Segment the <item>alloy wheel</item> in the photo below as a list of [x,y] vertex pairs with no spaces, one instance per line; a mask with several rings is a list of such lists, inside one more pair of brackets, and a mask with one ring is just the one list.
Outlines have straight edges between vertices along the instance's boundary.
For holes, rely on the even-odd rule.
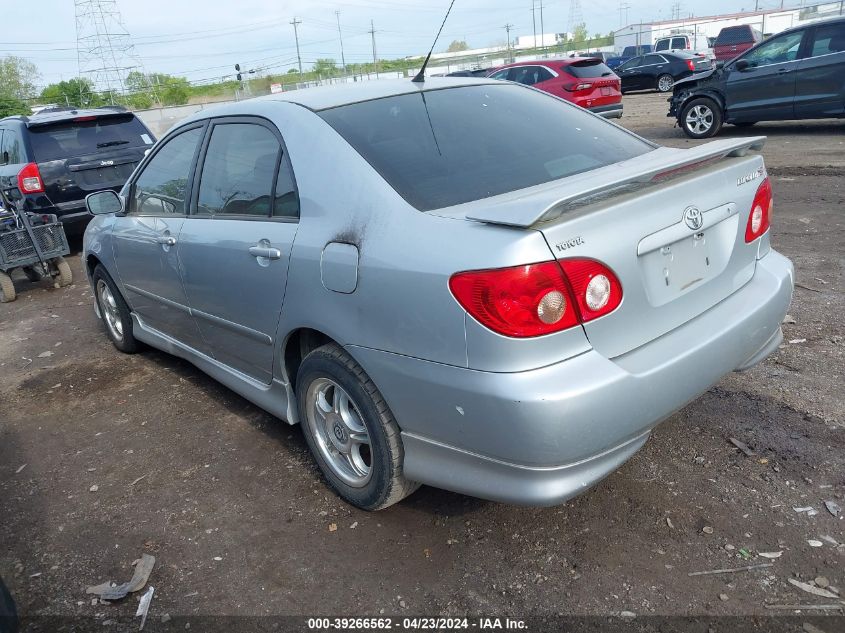
[[316,441],[320,454],[334,474],[351,487],[363,487],[368,483],[372,475],[372,449],[369,435],[358,406],[342,387],[329,378],[318,378],[309,385],[306,395],[306,415],[309,431]]
[[667,92],[673,88],[674,82],[673,77],[666,75],[662,75],[658,80],[658,87],[659,91],[663,92]]
[[714,113],[708,106],[699,104],[691,108],[688,112],[685,121],[689,130],[695,134],[705,134],[713,126],[714,120]]
[[118,308],[117,303],[108,285],[103,279],[99,279],[97,283],[97,295],[102,315],[105,321],[110,334],[118,341],[123,341],[123,325]]

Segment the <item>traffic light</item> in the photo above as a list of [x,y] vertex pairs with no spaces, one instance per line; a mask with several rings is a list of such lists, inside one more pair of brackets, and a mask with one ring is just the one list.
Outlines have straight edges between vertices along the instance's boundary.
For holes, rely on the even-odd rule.
[[237,74],[236,76],[238,81],[240,81],[242,80],[242,76],[240,72],[240,64],[235,64],[235,70]]

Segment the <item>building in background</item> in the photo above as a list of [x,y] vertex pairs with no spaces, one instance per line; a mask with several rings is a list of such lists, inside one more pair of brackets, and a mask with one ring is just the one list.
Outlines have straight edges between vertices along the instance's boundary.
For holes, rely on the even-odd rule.
[[692,17],[630,24],[614,32],[614,50],[619,54],[626,46],[653,45],[658,38],[674,35],[689,35],[691,40],[701,40],[705,38],[716,38],[722,28],[740,25],[750,25],[767,36],[774,34],[807,21],[839,15],[843,8],[843,2],[836,2],[802,8],[755,11],[712,16]]

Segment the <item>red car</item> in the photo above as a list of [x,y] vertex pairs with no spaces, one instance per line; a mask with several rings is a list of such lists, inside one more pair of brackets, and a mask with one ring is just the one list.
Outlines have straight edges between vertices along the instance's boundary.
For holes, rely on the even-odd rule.
[[577,58],[551,59],[519,62],[498,67],[488,74],[488,78],[501,79],[529,85],[564,99],[607,118],[620,118],[623,110],[620,78],[598,58]]
[[748,50],[755,45],[763,40],[763,34],[749,25],[736,25],[738,26],[726,27],[721,30],[716,39],[713,48],[716,61],[728,61],[733,59]]

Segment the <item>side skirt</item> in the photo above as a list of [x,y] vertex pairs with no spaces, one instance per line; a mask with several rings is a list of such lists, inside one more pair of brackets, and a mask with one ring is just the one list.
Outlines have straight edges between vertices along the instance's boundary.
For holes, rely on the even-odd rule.
[[270,385],[264,384],[208,356],[145,324],[136,314],[132,312],[134,338],[155,348],[189,361],[206,374],[259,407],[290,424],[299,423],[295,395],[290,385],[274,378]]

